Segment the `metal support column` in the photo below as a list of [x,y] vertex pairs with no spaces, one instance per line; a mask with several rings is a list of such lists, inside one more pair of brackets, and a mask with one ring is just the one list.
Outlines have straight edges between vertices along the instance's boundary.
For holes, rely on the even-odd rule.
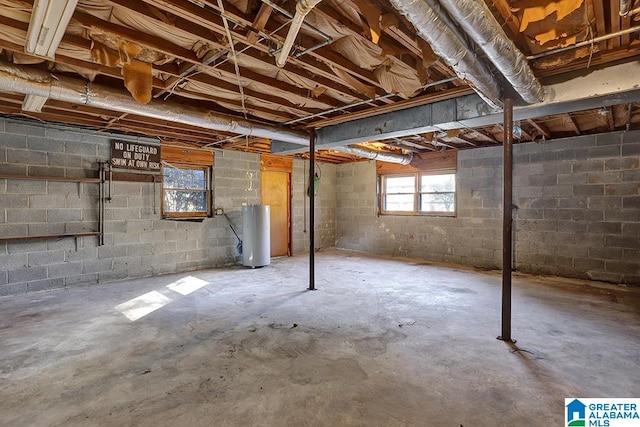
[[309,159],[309,177],[308,182],[309,187],[308,191],[309,197],[309,245],[309,290],[315,290],[315,217],[314,213],[315,209],[315,181],[314,177],[315,173],[315,131],[311,130],[310,136]]
[[508,98],[504,100],[504,131],[503,154],[503,240],[502,263],[502,332],[498,339],[509,342],[514,342],[511,337],[511,302],[512,280],[512,219],[513,151],[513,100]]

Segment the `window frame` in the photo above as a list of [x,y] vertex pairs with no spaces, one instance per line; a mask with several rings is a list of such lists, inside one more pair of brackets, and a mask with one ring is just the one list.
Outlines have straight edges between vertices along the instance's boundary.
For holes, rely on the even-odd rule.
[[[162,176],[161,205],[161,217],[164,219],[203,219],[212,216],[213,209],[212,206],[212,167],[208,165],[172,162],[172,163],[163,162]],[[166,207],[165,196],[167,191],[178,191],[201,192],[205,194],[205,199],[206,207],[205,211],[180,212],[172,211],[167,211]],[[165,187],[165,167],[169,167],[174,169],[187,170],[197,170],[204,171],[205,175],[205,189],[186,189]]]
[[[456,217],[457,213],[457,170],[447,169],[445,170],[437,170],[410,172],[384,173],[379,174],[379,199],[378,208],[381,215],[412,216],[449,217]],[[405,211],[389,210],[385,209],[386,205],[386,196],[390,194],[412,194],[410,193],[387,193],[386,188],[386,179],[398,177],[410,177],[414,176],[413,207],[413,211]],[[420,211],[423,194],[442,194],[444,193],[450,194],[453,193],[454,199],[454,208],[453,212],[439,211]],[[421,178],[424,176],[436,176],[438,175],[453,175],[455,180],[454,190],[445,192],[421,192]]]

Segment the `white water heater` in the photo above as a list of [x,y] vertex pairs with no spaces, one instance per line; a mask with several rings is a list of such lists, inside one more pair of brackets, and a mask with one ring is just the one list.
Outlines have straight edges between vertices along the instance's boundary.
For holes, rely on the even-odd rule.
[[242,251],[243,265],[252,268],[270,265],[270,207],[267,205],[245,205],[243,208],[243,232]]

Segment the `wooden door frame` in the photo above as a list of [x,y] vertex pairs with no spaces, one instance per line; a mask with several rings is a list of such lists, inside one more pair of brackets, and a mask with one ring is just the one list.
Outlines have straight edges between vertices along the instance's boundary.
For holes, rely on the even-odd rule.
[[[287,187],[288,205],[287,217],[288,231],[287,256],[292,256],[292,245],[293,237],[292,228],[293,220],[292,216],[293,210],[293,193],[292,189],[293,181],[293,160],[286,157],[263,154],[261,156],[261,172],[283,172],[288,174],[288,189]],[[261,184],[261,203],[264,199],[262,192],[262,181]]]

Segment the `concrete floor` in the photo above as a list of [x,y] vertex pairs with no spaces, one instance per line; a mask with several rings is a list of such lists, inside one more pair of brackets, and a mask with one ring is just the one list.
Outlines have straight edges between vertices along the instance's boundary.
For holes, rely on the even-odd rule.
[[[500,331],[500,277],[498,272],[481,272],[411,260],[374,257],[335,250],[317,254],[317,292],[307,292],[307,257],[275,259],[270,267],[258,269],[235,267],[48,292],[0,299],[0,426],[346,426],[540,426],[563,425],[564,397],[640,397],[640,289],[560,279],[515,277],[513,335],[518,341],[515,348],[495,339]],[[134,321],[149,304],[165,305]]]

